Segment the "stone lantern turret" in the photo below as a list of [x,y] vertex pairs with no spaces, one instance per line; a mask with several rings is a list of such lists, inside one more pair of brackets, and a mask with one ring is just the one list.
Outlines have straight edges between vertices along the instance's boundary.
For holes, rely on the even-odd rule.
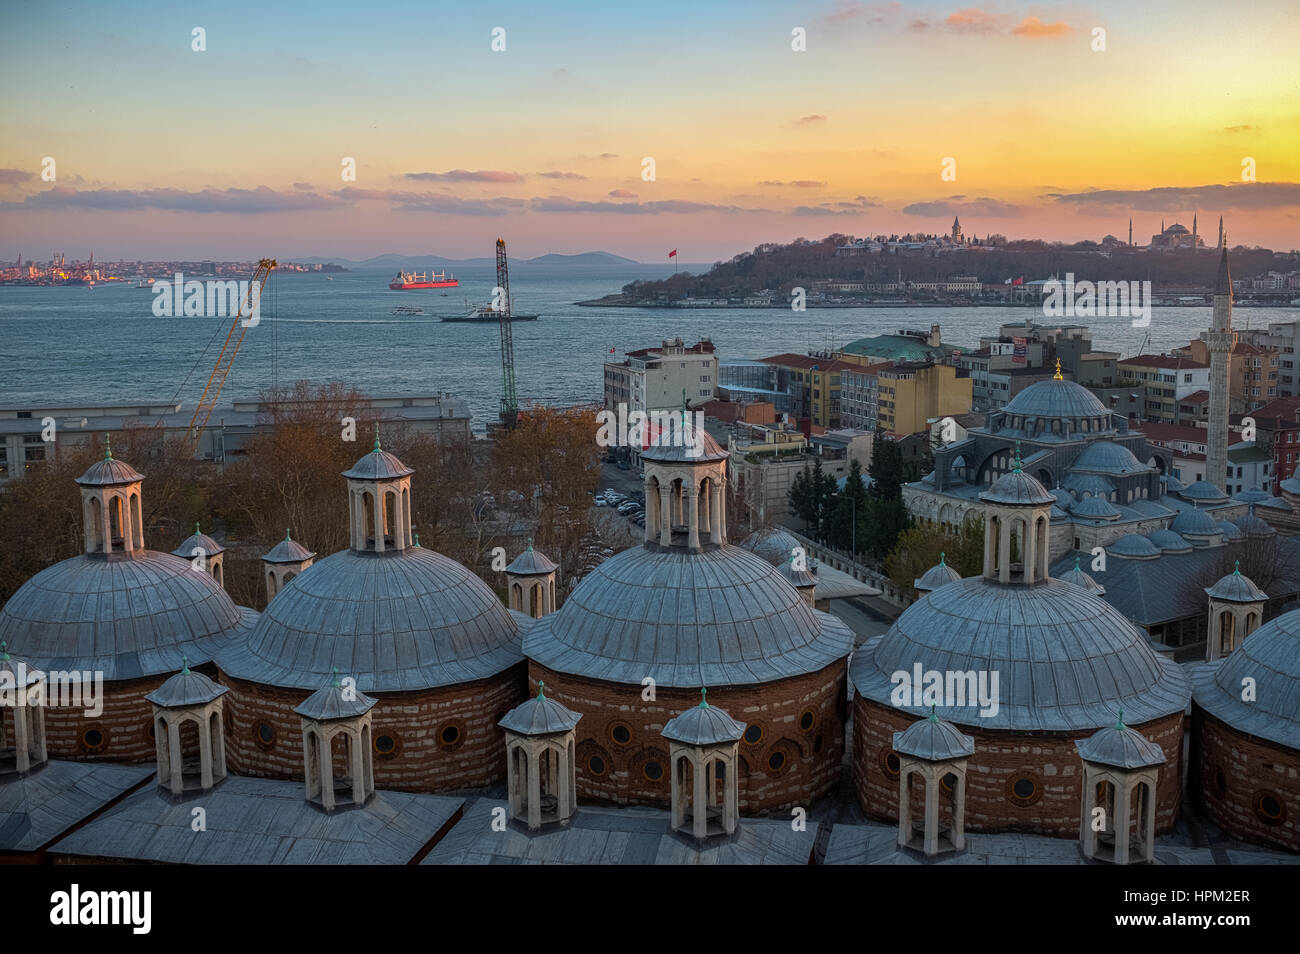
[[[144,698],[152,704],[158,785],[177,797],[189,791],[207,791],[227,776],[224,746],[223,697],[228,689],[215,683],[204,674],[190,671],[186,663],[181,670]],[[181,734],[182,726],[189,721],[197,727],[198,749],[198,764],[186,766]]]
[[[377,701],[356,689],[353,679],[341,680],[334,669],[331,684],[316,691],[294,710],[300,717],[303,742],[306,800],[328,813],[344,807],[362,807],[374,792],[371,711]],[[340,741],[343,772],[336,777],[334,770],[336,740]]]
[[111,442],[106,435],[105,456],[75,481],[81,487],[85,554],[105,557],[120,556],[144,549],[141,497],[141,484],[144,477],[128,464],[112,457]]
[[[700,842],[713,835],[732,835],[738,826],[738,745],[747,725],[734,719],[724,710],[708,704],[706,690],[702,688],[700,704],[681,713],[666,724],[661,734],[670,741],[672,830],[688,833]],[[720,781],[722,789],[721,799],[717,790]]]
[[1262,620],[1263,608],[1268,598],[1249,578],[1241,574],[1239,569],[1240,561],[1236,561],[1233,572],[1205,589],[1209,599],[1209,613],[1206,660],[1212,661],[1228,655],[1237,648],[1245,637],[1258,628]]
[[224,576],[223,563],[225,549],[211,537],[201,532],[200,525],[196,523],[194,533],[183,541],[172,553],[187,560],[196,561],[195,566],[210,574],[218,585],[224,587]]
[[[1167,760],[1162,748],[1122,722],[1122,709],[1116,725],[1101,730],[1075,745],[1083,764],[1080,834],[1082,851],[1086,858],[1121,864],[1153,861],[1158,770]],[[1134,811],[1136,815],[1136,830],[1131,832]]]
[[46,684],[44,674],[30,666],[26,661],[8,655],[6,643],[0,641],[0,775],[12,772],[24,775],[39,768],[48,761],[44,714]]
[[[893,748],[899,758],[899,816],[898,843],[900,847],[918,850],[928,857],[945,852],[964,850],[964,808],[968,757],[974,754],[974,738],[961,733],[952,723],[939,719],[932,707],[930,715],[893,735]],[[924,785],[924,818],[918,825],[912,821],[910,780],[913,774],[921,775]],[[941,782],[952,793],[952,824],[946,828],[940,823],[939,797]]]
[[556,596],[555,591],[558,566],[541,552],[535,550],[530,540],[527,548],[505,568],[508,592],[508,607],[537,618],[552,612],[556,609]]
[[312,565],[315,554],[291,539],[290,530],[286,529],[286,538],[265,554],[261,559],[265,566],[265,574],[268,596],[268,602],[280,592],[288,582]]
[[539,682],[538,694],[510,711],[498,723],[505,732],[510,816],[527,824],[528,830],[537,830],[545,824],[566,822],[576,811],[575,729],[581,715],[544,696],[544,683]]

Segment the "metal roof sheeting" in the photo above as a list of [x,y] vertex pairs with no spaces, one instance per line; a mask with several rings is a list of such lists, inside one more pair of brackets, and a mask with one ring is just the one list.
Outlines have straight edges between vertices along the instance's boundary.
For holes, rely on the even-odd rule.
[[[978,704],[937,708],[938,716],[954,723],[994,729],[1073,731],[1111,725],[1121,705],[1136,725],[1184,709],[1190,692],[1185,675],[1174,663],[1157,655],[1140,632],[1099,596],[1053,578],[1034,586],[1002,585],[973,576],[933,591],[906,609],[887,633],[868,642],[855,653],[849,675],[858,693],[890,706],[894,672],[912,673],[917,663],[925,671],[990,673],[999,673],[997,714],[980,714]],[[925,714],[921,707],[903,706],[906,711]]]
[[[1247,636],[1238,648],[1222,660],[1190,667],[1196,703],[1212,715],[1240,731],[1294,749],[1300,749],[1300,611],[1294,611],[1274,618]],[[1257,694],[1251,702],[1242,701],[1242,694],[1246,679],[1253,679]]]
[[850,654],[854,634],[837,618],[815,611],[765,560],[745,550],[724,544],[721,548],[695,552],[636,546],[607,559],[583,579],[558,612],[542,617],[524,638],[524,653],[531,659],[553,670],[616,682],[638,684],[648,676],[665,686],[688,687],[756,684],[817,671]]

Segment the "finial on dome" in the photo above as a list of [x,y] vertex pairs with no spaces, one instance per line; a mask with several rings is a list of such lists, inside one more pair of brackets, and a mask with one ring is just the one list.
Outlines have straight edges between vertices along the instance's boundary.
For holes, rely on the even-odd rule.
[[1122,730],[1126,728],[1123,719],[1123,707],[1121,706],[1118,711],[1118,719],[1116,727],[1117,729]]
[[1014,463],[1014,473],[1022,473],[1021,445],[1019,439],[1016,442],[1016,449]]
[[928,717],[928,721],[932,723],[936,723],[939,721],[937,717],[936,708],[933,702],[930,707],[930,712]]
[[8,661],[10,657],[7,651],[7,642],[3,641],[0,641],[0,662]]
[[290,528],[286,527],[286,532],[285,541],[287,542],[291,540],[290,533]]
[[195,527],[195,534],[196,536],[200,534],[200,523],[196,520]]
[[182,673],[187,675],[190,671],[188,665],[187,657],[183,653],[182,660],[183,665],[182,668]]
[[1061,362],[1059,356],[1056,359],[1056,367],[1053,379],[1059,381],[1064,380],[1061,368]]
[[375,424],[375,438],[372,452],[378,452],[381,450],[380,437],[380,426],[377,421]]
[[708,708],[707,697],[707,688],[702,686],[701,691],[701,700],[699,708]]
[[538,685],[538,699],[545,699],[544,694],[544,681],[539,680]]
[[104,460],[112,460],[111,443],[111,433],[107,432],[105,434],[105,453]]
[[332,679],[331,684],[331,688],[339,688],[341,685],[341,681],[339,677],[337,667],[332,667],[331,674]]
[[941,551],[939,565],[941,567],[945,566],[945,552]]
[[1080,555],[1076,554],[1074,570],[1080,571]]
[[528,544],[527,548],[529,552],[533,551],[533,539],[530,537],[528,540]]
[[1239,569],[1240,563],[1239,559],[1234,562],[1234,575],[1240,575],[1240,571]]
[[414,532],[414,543],[417,548],[421,546],[418,532]]

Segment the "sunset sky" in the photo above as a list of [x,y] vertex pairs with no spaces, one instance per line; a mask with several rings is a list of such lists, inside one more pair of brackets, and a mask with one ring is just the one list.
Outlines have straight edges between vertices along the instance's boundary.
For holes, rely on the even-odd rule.
[[[44,3],[0,8],[0,259],[50,255],[144,258],[367,257],[389,251],[479,257],[503,234],[517,256],[602,249],[655,263],[676,247],[683,261],[712,261],[766,242],[805,236],[947,230],[958,213],[967,234],[1075,240],[1126,234],[1129,215],[1143,244],[1164,220],[1198,223],[1211,244],[1222,213],[1234,244],[1300,248],[1300,5],[1293,1],[1029,4],[684,2],[648,3]],[[356,182],[341,181],[343,157],[356,158]],[[42,158],[55,159],[56,182],[41,181]],[[1242,183],[1244,157],[1254,158],[1257,182]],[[193,28],[206,30],[206,52],[191,50]],[[943,158],[956,159],[956,181],[940,178]],[[493,28],[505,28],[505,52],[491,50]],[[794,28],[806,30],[806,52],[791,50]],[[642,179],[642,157],[655,159],[655,182]],[[1095,27],[1104,27],[1106,50],[1093,51]]]

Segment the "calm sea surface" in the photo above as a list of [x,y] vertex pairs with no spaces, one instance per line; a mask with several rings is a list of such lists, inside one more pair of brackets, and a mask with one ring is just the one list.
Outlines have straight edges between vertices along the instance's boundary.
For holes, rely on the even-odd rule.
[[[278,274],[263,301],[261,323],[248,331],[219,403],[253,396],[274,382],[341,380],[369,393],[450,391],[470,402],[476,430],[495,417],[500,393],[499,331],[495,324],[442,324],[436,316],[462,312],[465,299],[487,303],[496,278],[490,265],[458,270],[459,289],[398,292],[387,289],[391,270],[365,270],[333,275]],[[941,323],[944,342],[970,347],[1004,321],[1043,320],[1039,311],[1023,308],[874,308],[791,310],[638,309],[578,307],[572,303],[616,292],[630,280],[668,275],[663,266],[516,266],[510,270],[516,310],[540,313],[540,320],[515,324],[514,335],[520,401],[562,404],[601,399],[603,363],[615,352],[657,345],[664,337],[711,337],[723,358],[745,358],[838,345],[866,336]],[[157,318],[152,313],[153,294],[129,282],[94,287],[0,287],[0,408],[27,408],[79,404],[143,404],[177,399],[194,407],[230,321],[218,318]],[[1133,329],[1128,318],[1073,319],[1091,327],[1096,347],[1134,354],[1149,330],[1148,353],[1184,344],[1209,325],[1210,308],[1154,308],[1150,329]],[[1235,327],[1262,327],[1270,321],[1300,320],[1298,309],[1236,308]],[[424,317],[393,316],[397,305],[424,307]]]

